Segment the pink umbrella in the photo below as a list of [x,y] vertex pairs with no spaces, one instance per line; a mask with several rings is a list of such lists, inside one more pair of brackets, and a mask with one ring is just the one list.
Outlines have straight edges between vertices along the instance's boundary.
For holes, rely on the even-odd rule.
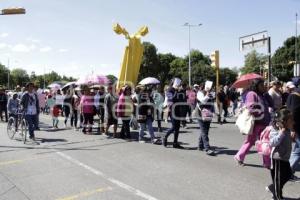
[[243,75],[232,85],[232,87],[237,88],[244,88],[250,85],[254,79],[262,79],[264,78],[260,75],[254,73],[251,73]]
[[97,84],[101,85],[105,85],[109,83],[109,79],[105,76],[101,75],[93,75],[95,74],[91,75],[84,76],[78,79],[78,82],[77,80],[76,84],[81,85],[93,85]]

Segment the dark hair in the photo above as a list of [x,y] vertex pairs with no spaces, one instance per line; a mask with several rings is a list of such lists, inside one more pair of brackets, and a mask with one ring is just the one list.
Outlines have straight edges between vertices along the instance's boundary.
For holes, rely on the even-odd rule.
[[254,91],[252,92],[260,93],[258,87],[260,84],[264,84],[264,80],[262,79],[257,79],[253,80],[250,86],[249,91]]
[[34,86],[34,83],[30,82],[26,84],[26,88],[28,88],[30,86]]
[[279,129],[278,124],[281,124],[287,121],[292,113],[290,113],[292,112],[285,107],[282,107],[280,110],[276,111],[274,117],[273,116],[273,121],[272,123],[274,128],[277,130]]

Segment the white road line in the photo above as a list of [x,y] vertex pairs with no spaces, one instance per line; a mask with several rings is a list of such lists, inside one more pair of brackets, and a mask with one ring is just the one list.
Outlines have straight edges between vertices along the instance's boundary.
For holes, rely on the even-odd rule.
[[89,171],[98,176],[100,176],[117,186],[128,191],[133,194],[147,200],[158,200],[157,198],[150,196],[152,195],[147,194],[124,183],[113,178],[109,177],[100,171],[97,170],[75,159],[61,152],[56,152],[57,154],[75,164],[84,168]]

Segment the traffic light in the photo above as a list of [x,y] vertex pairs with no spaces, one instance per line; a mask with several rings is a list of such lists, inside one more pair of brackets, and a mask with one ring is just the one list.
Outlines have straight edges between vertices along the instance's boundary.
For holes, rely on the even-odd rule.
[[264,72],[264,79],[266,79],[267,81],[268,77],[268,72],[266,72],[268,71]]
[[10,15],[21,14],[25,14],[26,12],[27,11],[23,8],[15,7],[17,8],[10,8],[2,9],[1,11],[1,15]]
[[217,50],[213,52],[210,56],[211,62],[212,60],[211,66],[217,69],[219,69],[219,50]]

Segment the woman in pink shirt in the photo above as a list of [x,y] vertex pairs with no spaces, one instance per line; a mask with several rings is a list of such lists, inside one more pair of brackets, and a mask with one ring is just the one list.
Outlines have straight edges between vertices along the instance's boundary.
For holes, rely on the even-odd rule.
[[92,132],[93,119],[94,113],[94,101],[93,97],[90,92],[89,88],[85,88],[84,90],[84,94],[81,98],[80,103],[80,112],[83,116],[83,133],[86,134],[86,133],[89,134]]

